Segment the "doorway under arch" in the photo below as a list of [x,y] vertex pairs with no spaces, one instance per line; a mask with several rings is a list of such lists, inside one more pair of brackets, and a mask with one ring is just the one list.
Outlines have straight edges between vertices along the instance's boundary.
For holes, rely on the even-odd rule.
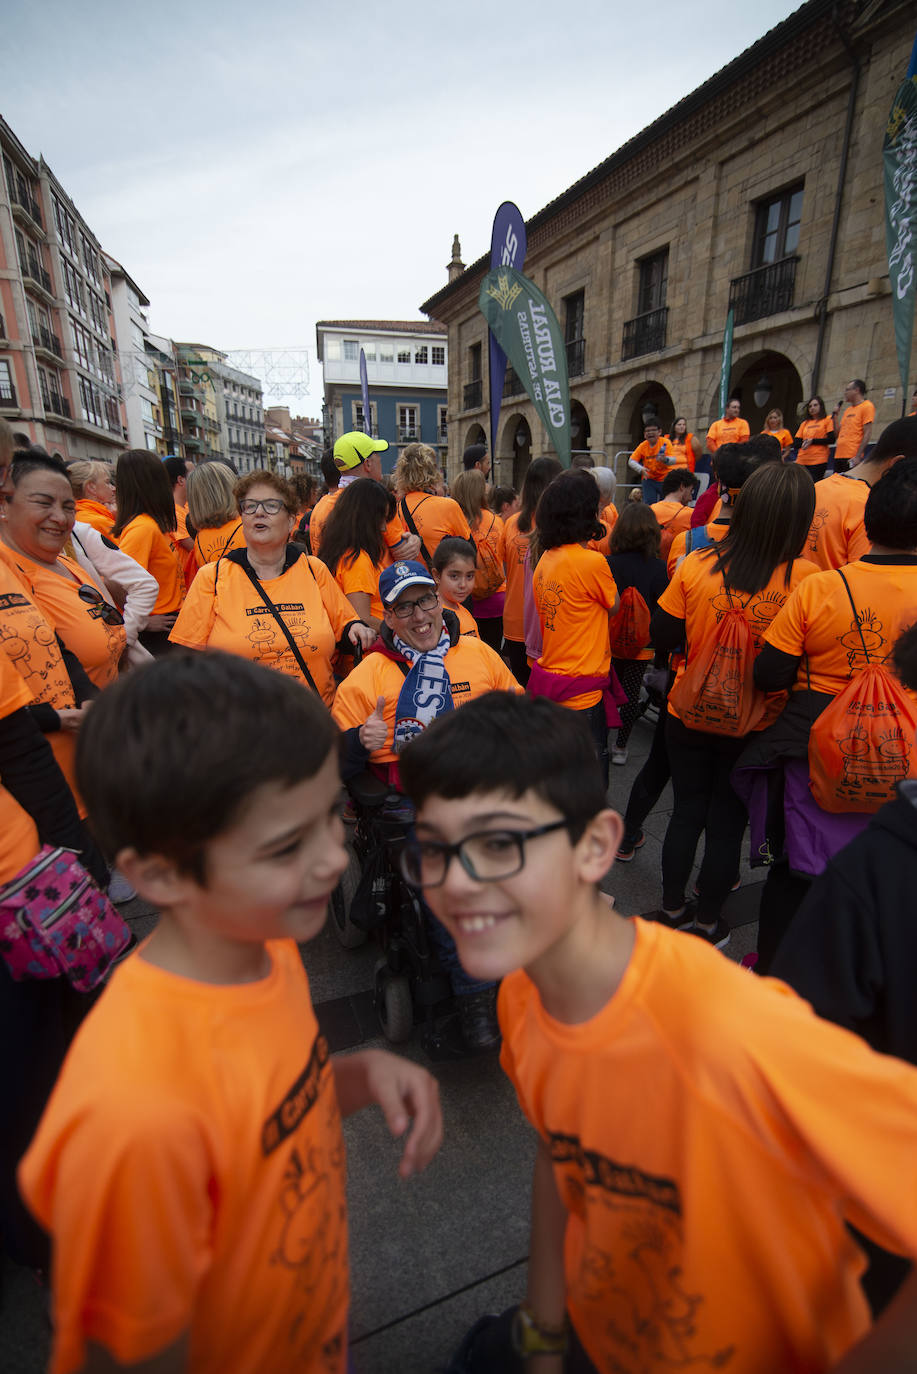
[[572,400],[570,408],[570,424],[571,446],[573,453],[584,452],[590,448],[591,426],[588,413],[582,403],[577,400]]
[[504,426],[501,452],[511,453],[512,473],[511,484],[519,493],[532,456],[532,436],[530,426],[525,416],[517,413],[509,417]]
[[741,403],[741,414],[748,422],[753,435],[763,430],[767,414],[775,408],[783,412],[784,426],[795,435],[804,398],[802,382],[796,367],[784,354],[772,351],[762,351],[738,361],[733,368],[730,396],[738,397]]

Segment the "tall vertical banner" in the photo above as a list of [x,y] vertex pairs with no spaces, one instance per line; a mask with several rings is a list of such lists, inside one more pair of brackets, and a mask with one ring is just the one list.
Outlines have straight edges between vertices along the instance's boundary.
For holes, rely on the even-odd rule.
[[886,238],[896,349],[905,404],[908,396],[911,350],[915,313],[915,287],[917,283],[917,40],[916,38],[906,78],[896,93],[890,112],[883,144],[883,158]]
[[362,394],[363,415],[364,419],[363,429],[365,434],[372,435],[372,429],[367,367],[364,349],[360,348],[359,364]]
[[[517,206],[511,202],[504,202],[499,207],[493,220],[491,255],[491,268],[510,267],[522,271],[527,246],[527,238],[524,220]],[[506,355],[491,330],[489,334],[489,386],[491,454],[495,455],[500,410],[507,362]]]
[[564,338],[552,307],[536,286],[519,271],[509,267],[499,267],[490,271],[484,279],[479,295],[479,307],[501,349],[514,368],[545,426],[558,457],[565,468],[571,465],[569,381]]
[[731,306],[728,311],[724,332],[721,365],[719,396],[719,415],[722,416],[725,412],[729,397],[729,386],[732,362],[732,352],[734,325],[734,311]]

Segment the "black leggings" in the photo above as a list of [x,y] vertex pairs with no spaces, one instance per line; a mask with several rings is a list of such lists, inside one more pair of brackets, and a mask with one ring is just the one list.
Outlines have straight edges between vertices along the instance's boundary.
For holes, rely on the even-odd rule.
[[525,646],[524,642],[504,638],[503,651],[511,672],[521,686],[526,687],[530,676],[531,670],[528,664]]
[[617,732],[615,747],[619,749],[625,749],[633,726],[639,714],[639,697],[644,674],[647,666],[647,661],[627,659],[612,658],[611,663],[622,688],[627,695],[627,702],[618,707],[622,723]]
[[633,783],[624,818],[625,833],[623,843],[624,847],[631,847],[639,837],[643,823],[658,801],[671,776],[666,741],[667,703],[664,699],[658,709],[659,713],[649,753],[643,767]]
[[811,477],[814,483],[820,481],[825,478],[827,467],[827,460],[826,462],[817,464],[799,464]]
[[667,746],[672,775],[674,806],[662,850],[663,908],[675,912],[685,903],[685,891],[701,834],[705,832],[705,850],[698,881],[697,919],[705,924],[717,920],[738,873],[747,814],[729,779],[732,770],[745,745],[746,739],[691,730],[670,713],[667,723]]
[[481,640],[495,650],[495,652],[500,653],[503,639],[503,622],[502,615],[494,617],[482,617],[476,620],[479,636]]

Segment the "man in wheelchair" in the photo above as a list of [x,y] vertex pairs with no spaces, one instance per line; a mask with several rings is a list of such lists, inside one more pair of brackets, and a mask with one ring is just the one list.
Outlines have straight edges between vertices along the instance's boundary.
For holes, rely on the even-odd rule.
[[[443,610],[433,577],[422,563],[402,560],[383,570],[378,587],[384,607],[384,622],[376,642],[338,688],[332,712],[343,733],[342,777],[359,799],[360,791],[373,792],[365,776],[367,770],[392,792],[399,792],[398,755],[408,742],[438,717],[493,689],[521,693],[522,689],[499,656],[480,639],[459,633],[459,622],[453,611]],[[452,939],[428,911],[428,933],[449,976],[459,1013],[463,1038],[468,1049],[486,1049],[499,1042],[495,985],[476,983],[462,971]],[[394,804],[400,810],[410,804],[400,797]]]

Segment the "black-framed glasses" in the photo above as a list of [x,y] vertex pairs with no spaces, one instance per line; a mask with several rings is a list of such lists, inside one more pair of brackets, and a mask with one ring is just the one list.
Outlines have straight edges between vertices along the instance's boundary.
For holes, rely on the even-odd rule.
[[113,605],[107,602],[99,591],[94,587],[88,584],[81,584],[78,589],[78,598],[92,607],[99,607],[99,618],[107,625],[116,626],[124,624],[124,618],[120,611]]
[[244,515],[254,515],[260,510],[269,515],[276,515],[286,506],[282,498],[270,498],[263,500],[257,500],[246,497],[239,502],[240,513]]
[[406,881],[415,888],[439,887],[445,881],[452,858],[457,857],[466,873],[474,880],[480,882],[497,881],[511,877],[521,871],[525,863],[525,846],[528,841],[565,828],[570,829],[568,820],[561,820],[526,831],[503,829],[483,831],[467,836],[455,845],[425,840],[413,836],[405,843],[400,855],[401,872]]
[[406,619],[413,615],[415,608],[424,611],[434,610],[438,603],[438,594],[434,592],[428,592],[414,601],[400,603],[397,607],[390,608],[394,616],[399,619]]

